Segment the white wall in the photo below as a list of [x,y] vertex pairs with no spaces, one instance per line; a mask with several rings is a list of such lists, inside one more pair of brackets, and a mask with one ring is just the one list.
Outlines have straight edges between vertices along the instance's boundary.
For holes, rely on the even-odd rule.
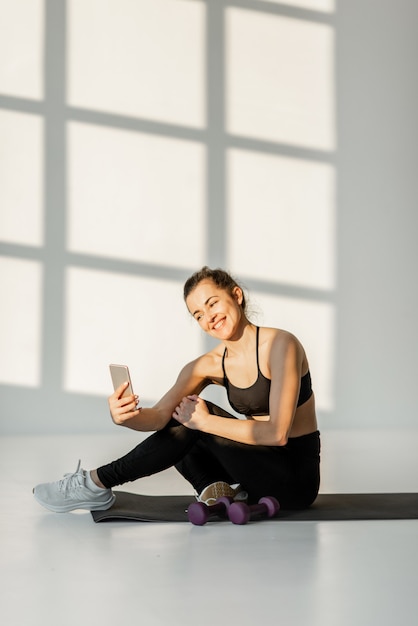
[[411,0],[296,0],[284,2],[195,0],[54,0],[0,0],[0,374],[1,430],[4,434],[113,432],[105,398],[111,390],[107,366],[110,362],[128,363],[143,404],[154,401],[173,382],[180,365],[209,346],[188,317],[180,296],[184,279],[203,264],[225,266],[247,284],[259,323],[285,327],[300,336],[309,353],[322,432],[356,430],[373,435],[395,428],[416,437],[417,400],[414,392],[418,355],[417,304],[417,127],[418,93],[416,75],[418,6]]

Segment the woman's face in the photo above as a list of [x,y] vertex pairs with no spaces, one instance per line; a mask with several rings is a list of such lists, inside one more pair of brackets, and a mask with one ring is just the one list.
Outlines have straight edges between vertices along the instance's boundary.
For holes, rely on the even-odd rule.
[[227,291],[219,287],[211,280],[202,280],[189,295],[186,300],[187,307],[202,329],[212,336],[220,340],[232,339],[236,333],[245,317],[241,305],[243,297],[242,291],[238,286],[233,289],[232,295]]

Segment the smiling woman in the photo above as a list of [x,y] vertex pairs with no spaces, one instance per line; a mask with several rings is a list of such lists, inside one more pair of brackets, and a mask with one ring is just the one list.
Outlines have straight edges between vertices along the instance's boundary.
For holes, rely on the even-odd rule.
[[[228,273],[218,269],[213,271],[205,267],[187,280],[184,289],[184,298],[190,312],[204,331],[219,339],[227,332],[226,322],[230,319],[229,314],[234,319],[234,312],[244,316],[246,312],[245,296],[242,289]],[[229,310],[232,304],[234,309],[226,311],[229,303]],[[217,331],[225,331],[220,335]]]
[[[276,497],[283,508],[306,508],[315,500],[319,489],[320,442],[308,361],[303,347],[295,336],[282,329],[254,326],[247,316],[245,295],[239,283],[224,270],[204,267],[185,282],[184,293],[187,308],[204,332],[218,340],[216,347],[182,367],[174,386],[152,407],[138,407],[138,395],[123,396],[128,383],[121,384],[109,399],[110,413],[115,424],[141,431],[157,431],[122,458],[88,472],[80,468],[60,481],[38,485],[34,490],[35,499],[48,509],[59,512],[81,508],[93,510],[110,508],[114,501],[112,487],[159,472],[173,466],[192,484],[200,501],[210,503],[223,494],[255,503],[260,497],[268,495]],[[212,384],[225,386],[231,406],[243,417],[239,419],[199,396],[203,389]]]

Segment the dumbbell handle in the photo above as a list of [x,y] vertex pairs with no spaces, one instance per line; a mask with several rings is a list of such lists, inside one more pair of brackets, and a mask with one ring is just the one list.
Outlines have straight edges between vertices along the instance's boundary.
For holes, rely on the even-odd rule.
[[191,523],[195,525],[203,525],[213,517],[226,517],[228,509],[233,501],[233,499],[225,496],[218,499],[214,505],[207,505],[201,502],[196,502],[189,505],[188,512],[188,518]]

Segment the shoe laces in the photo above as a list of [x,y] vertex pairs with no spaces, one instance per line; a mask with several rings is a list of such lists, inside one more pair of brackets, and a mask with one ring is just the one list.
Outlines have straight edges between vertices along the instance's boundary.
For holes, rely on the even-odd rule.
[[60,491],[62,491],[66,495],[70,494],[77,490],[80,486],[84,484],[85,478],[84,470],[80,468],[81,464],[81,460],[79,460],[77,466],[76,471],[72,473],[68,473],[64,475],[63,479],[59,480],[58,486]]

